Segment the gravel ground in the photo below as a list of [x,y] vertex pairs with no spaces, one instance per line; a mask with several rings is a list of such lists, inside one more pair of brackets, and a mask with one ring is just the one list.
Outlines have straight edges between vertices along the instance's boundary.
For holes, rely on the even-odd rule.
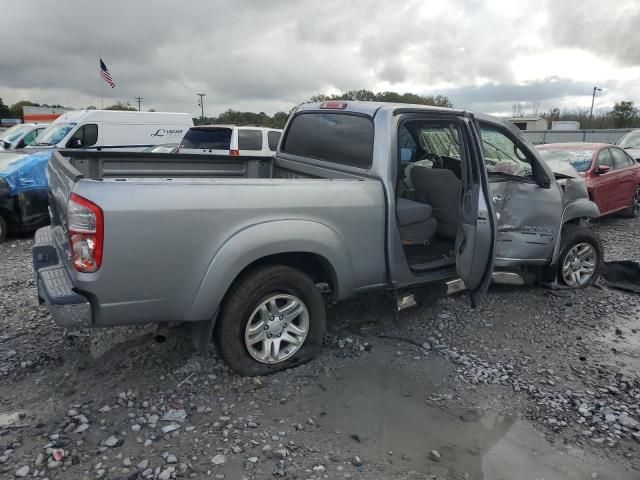
[[[578,291],[494,286],[482,306],[472,311],[464,294],[396,314],[392,299],[382,294],[360,297],[329,309],[327,337],[321,356],[307,365],[263,378],[242,379],[227,370],[214,353],[203,358],[192,350],[188,332],[176,328],[164,344],[154,343],[152,328],[123,328],[106,331],[65,331],[53,323],[45,308],[37,305],[30,258],[31,238],[9,240],[0,247],[0,478],[96,479],[247,478],[486,479],[508,478],[530,479],[640,478],[640,296],[597,286]],[[640,220],[612,218],[595,223],[609,259],[640,259]]]

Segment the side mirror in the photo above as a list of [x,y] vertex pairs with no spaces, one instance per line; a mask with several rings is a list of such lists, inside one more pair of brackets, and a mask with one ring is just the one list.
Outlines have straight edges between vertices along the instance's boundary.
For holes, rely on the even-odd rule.
[[611,167],[606,165],[600,165],[596,167],[595,172],[598,175],[604,174],[611,170]]
[[81,139],[76,137],[72,137],[69,141],[68,144],[68,148],[80,148],[82,147],[82,143]]

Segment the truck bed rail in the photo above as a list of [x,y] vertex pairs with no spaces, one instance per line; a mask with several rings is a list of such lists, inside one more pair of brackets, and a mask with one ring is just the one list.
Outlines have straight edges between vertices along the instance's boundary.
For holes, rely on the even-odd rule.
[[108,178],[121,178],[152,177],[163,178],[196,177],[259,178],[271,178],[272,157],[257,157],[250,156],[234,157],[222,155],[182,154],[149,153],[145,152],[103,152],[76,150],[61,150],[53,153],[56,162],[64,168],[69,176],[76,179],[85,178],[97,179]]

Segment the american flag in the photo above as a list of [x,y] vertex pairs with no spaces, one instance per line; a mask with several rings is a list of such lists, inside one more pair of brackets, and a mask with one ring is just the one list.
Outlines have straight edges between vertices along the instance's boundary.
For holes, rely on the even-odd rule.
[[100,57],[100,74],[103,79],[113,88],[115,87],[115,84],[109,71],[107,67]]

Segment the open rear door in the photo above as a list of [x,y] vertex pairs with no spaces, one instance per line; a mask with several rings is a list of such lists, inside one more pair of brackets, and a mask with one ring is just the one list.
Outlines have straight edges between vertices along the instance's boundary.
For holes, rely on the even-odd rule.
[[465,122],[465,168],[463,168],[463,189],[461,211],[461,224],[457,234],[455,245],[457,273],[464,282],[469,293],[472,307],[478,306],[486,293],[491,282],[495,251],[496,228],[490,201],[487,176],[482,155],[480,139],[476,129],[474,120],[471,115],[467,115]]

